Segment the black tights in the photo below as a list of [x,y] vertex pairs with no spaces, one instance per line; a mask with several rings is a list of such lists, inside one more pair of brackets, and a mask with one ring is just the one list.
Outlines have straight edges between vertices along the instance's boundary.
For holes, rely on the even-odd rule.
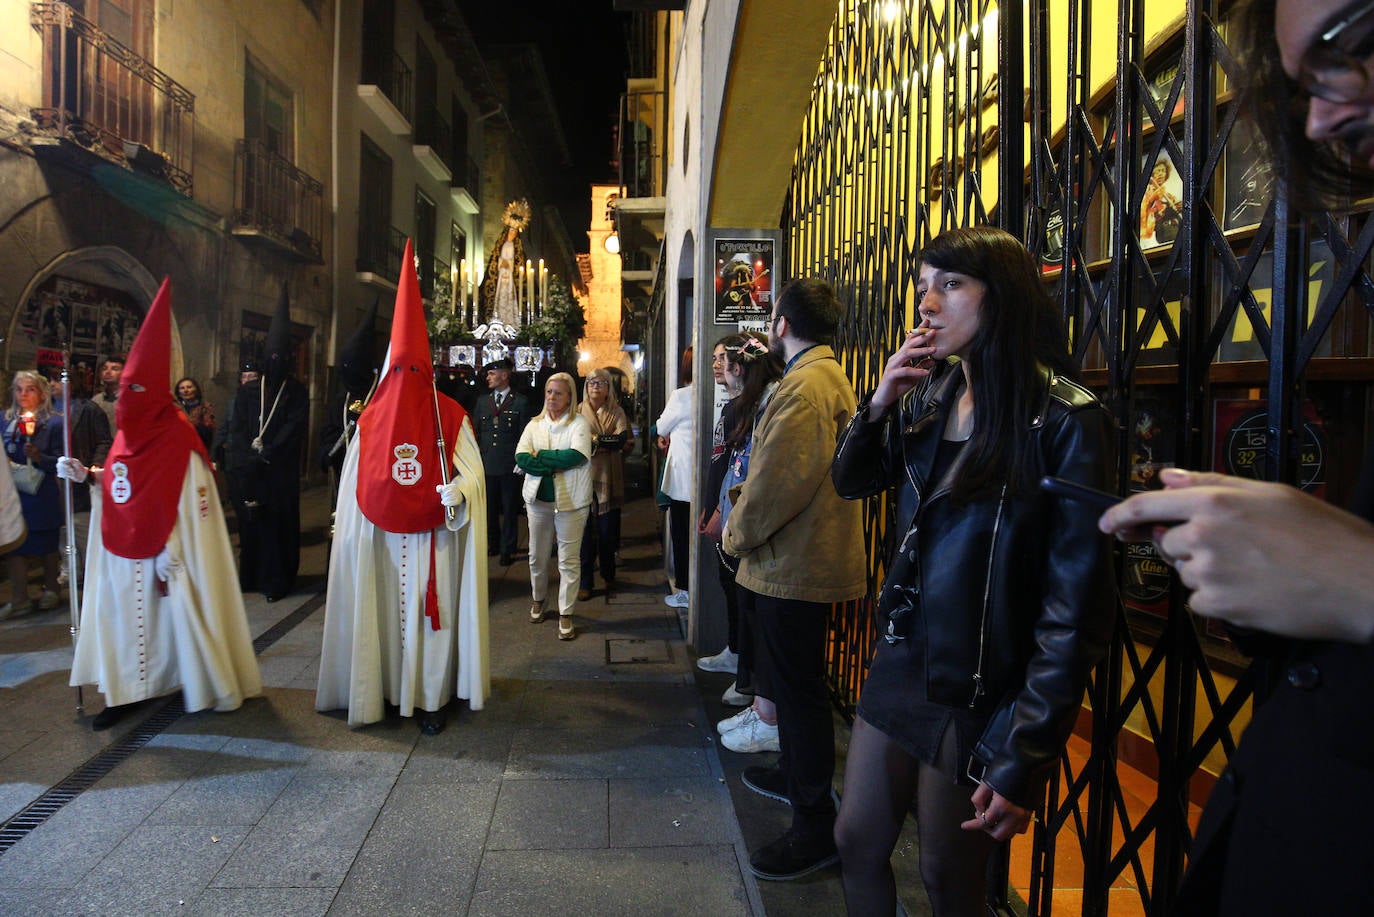
[[849,915],[891,915],[896,910],[896,888],[890,858],[914,797],[916,801],[921,874],[935,917],[979,917],[986,914],[986,866],[997,843],[984,832],[963,831],[959,823],[973,817],[972,790],[952,779],[956,769],[957,741],[953,724],[946,728],[935,767],[925,765],[861,718],[856,718],[846,761],[843,799],[835,826],[835,839],[841,856],[843,885]]

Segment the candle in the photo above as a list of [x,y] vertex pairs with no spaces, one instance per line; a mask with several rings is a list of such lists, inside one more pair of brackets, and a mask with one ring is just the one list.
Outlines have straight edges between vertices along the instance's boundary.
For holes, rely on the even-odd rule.
[[36,426],[35,415],[30,411],[25,411],[21,416],[23,423],[23,431],[24,435],[31,437],[35,434]]

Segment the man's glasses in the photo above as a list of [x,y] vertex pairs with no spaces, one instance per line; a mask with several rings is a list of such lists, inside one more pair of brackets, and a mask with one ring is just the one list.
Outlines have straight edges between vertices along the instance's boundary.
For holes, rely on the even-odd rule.
[[1297,82],[1301,90],[1311,96],[1339,104],[1354,102],[1363,96],[1371,84],[1369,60],[1374,54],[1374,8],[1374,0],[1356,7],[1318,37],[1301,58]]

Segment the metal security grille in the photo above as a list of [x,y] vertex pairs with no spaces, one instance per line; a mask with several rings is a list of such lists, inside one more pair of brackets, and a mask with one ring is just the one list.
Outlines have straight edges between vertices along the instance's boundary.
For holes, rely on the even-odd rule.
[[[930,3],[842,0],[812,92],[784,217],[788,276],[815,275],[831,281],[848,309],[837,349],[858,391],[869,391],[913,318],[920,246],[947,227],[994,222],[1026,240],[1070,325],[1073,353],[1118,422],[1121,491],[1150,487],[1160,466],[1204,468],[1297,484],[1337,504],[1349,500],[1370,429],[1370,262],[1374,225],[1363,214],[1298,219],[1271,177],[1253,131],[1238,116],[1245,102],[1224,3],[1034,1],[1003,7],[963,0]],[[1223,629],[1188,612],[1185,593],[1148,546],[1119,551],[1121,605],[1115,649],[1092,678],[1081,734],[1048,790],[1044,821],[1033,830],[1030,875],[1008,875],[1032,914],[1168,914],[1186,863],[1191,818],[1229,757],[1269,674],[1236,651]],[[831,686],[840,707],[852,715],[876,633],[870,603],[836,606],[829,657]],[[875,499],[865,509],[872,596],[882,580],[887,530],[886,508]],[[1055,900],[1055,888],[1082,888],[1080,904]],[[992,907],[1011,912],[999,883]],[[1114,56],[1101,53],[1108,35],[1118,35]]]

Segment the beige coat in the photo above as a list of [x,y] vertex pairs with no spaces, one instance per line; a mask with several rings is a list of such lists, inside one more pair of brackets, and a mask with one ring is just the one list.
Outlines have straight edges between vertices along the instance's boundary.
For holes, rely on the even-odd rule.
[[862,503],[842,500],[832,484],[830,471],[838,437],[857,409],[855,393],[829,346],[819,345],[804,353],[785,375],[755,428],[749,473],[723,534],[723,550],[742,559],[735,581],[753,592],[771,597],[826,603],[861,598],[866,592],[866,564],[862,526]]

